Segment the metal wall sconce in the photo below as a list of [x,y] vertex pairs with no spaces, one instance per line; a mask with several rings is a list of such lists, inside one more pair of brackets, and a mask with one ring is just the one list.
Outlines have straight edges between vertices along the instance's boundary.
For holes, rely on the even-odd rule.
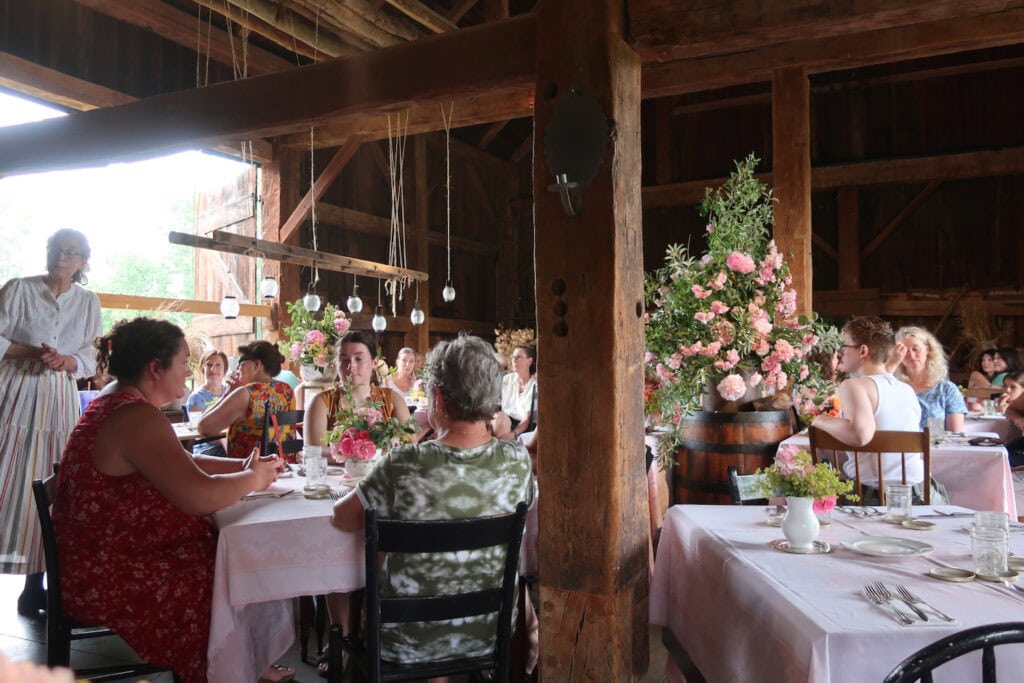
[[555,104],[544,131],[544,153],[547,167],[556,181],[547,188],[551,191],[559,193],[563,209],[568,217],[580,216],[583,203],[583,190],[593,182],[602,164],[611,134],[611,127],[601,105],[595,98],[578,87],[572,87]]

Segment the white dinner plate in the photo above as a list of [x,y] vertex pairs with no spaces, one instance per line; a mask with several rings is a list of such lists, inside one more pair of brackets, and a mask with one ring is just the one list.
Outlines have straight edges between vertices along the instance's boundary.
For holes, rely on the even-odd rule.
[[899,558],[919,556],[930,552],[934,549],[932,545],[915,540],[896,537],[868,536],[851,541],[844,541],[843,546],[849,549],[870,556]]

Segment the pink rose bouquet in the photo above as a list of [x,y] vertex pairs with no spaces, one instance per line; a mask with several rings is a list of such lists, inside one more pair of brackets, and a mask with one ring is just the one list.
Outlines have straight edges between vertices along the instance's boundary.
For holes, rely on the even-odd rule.
[[330,367],[334,363],[336,342],[351,327],[351,321],[344,312],[329,304],[325,306],[320,317],[307,311],[298,300],[287,304],[292,323],[283,330],[286,340],[281,342],[281,349],[287,358],[302,365],[312,365],[322,370]]
[[700,210],[708,221],[706,253],[698,258],[686,246],[668,246],[664,267],[646,277],[646,375],[658,381],[646,404],[672,423],[702,408],[702,394],[715,388],[725,400],[739,400],[755,387],[759,393],[789,392],[818,371],[806,358],[822,336],[825,325],[796,315],[797,303],[789,268],[769,233],[773,222],[771,191],[753,175],[758,160],[752,156],[736,164],[736,171],[720,189],[707,191]]
[[[384,418],[379,402],[369,401],[362,405],[354,407],[341,407],[335,415],[335,427],[327,432],[325,440],[330,446],[333,459],[351,458],[362,460],[371,460],[379,449],[384,454],[394,447],[410,441],[417,430],[415,420],[410,419],[404,424],[394,417]],[[354,403],[350,387],[342,384],[342,406],[353,406]]]

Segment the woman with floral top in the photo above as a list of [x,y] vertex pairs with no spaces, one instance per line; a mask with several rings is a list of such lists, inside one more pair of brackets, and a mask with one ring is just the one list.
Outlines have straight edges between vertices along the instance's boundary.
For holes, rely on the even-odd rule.
[[[265,341],[257,341],[238,347],[238,366],[226,383],[227,395],[203,415],[198,424],[199,433],[208,436],[216,436],[228,428],[227,457],[245,458],[261,441],[267,406],[276,413],[294,409],[294,394],[289,384],[272,379],[278,374],[285,359],[275,345]],[[286,427],[281,430],[285,432],[291,429]]]

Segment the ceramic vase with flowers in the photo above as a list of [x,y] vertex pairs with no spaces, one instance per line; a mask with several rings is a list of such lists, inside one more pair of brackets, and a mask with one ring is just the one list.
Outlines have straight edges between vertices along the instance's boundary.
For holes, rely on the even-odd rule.
[[[752,156],[736,164],[736,170],[721,188],[707,191],[700,210],[706,220],[707,252],[696,258],[685,245],[668,246],[664,267],[645,278],[647,312],[645,316],[647,373],[657,385],[648,395],[648,404],[666,424],[675,425],[699,411],[737,411],[751,408],[750,403],[764,393],[786,396],[791,386],[807,380],[815,370],[804,359],[819,341],[812,319],[796,315],[797,301],[789,269],[770,234],[774,200],[769,189],[753,175],[758,160]],[[674,447],[682,443],[681,429],[676,429],[675,438],[666,440],[658,453],[663,465],[670,465]],[[773,399],[770,410],[788,410],[789,402],[779,405]]]
[[394,417],[385,418],[381,411],[382,403],[370,400],[356,407],[349,385],[342,384],[342,406],[336,414],[335,425],[326,435],[326,441],[330,447],[332,459],[344,462],[347,475],[351,478],[363,477],[372,469],[378,457],[390,451],[393,447],[410,442],[417,430],[416,423],[412,418],[403,423]]
[[779,448],[772,465],[764,469],[758,469],[756,474],[762,476],[757,487],[766,498],[785,496],[787,500],[787,512],[781,526],[785,537],[793,550],[810,550],[820,530],[820,524],[816,515],[832,511],[839,496],[845,495],[853,500],[857,497],[849,495],[853,487],[853,482],[840,480],[838,472],[826,463],[813,464],[811,456],[807,451],[791,445],[784,445]]
[[293,362],[299,364],[301,380],[308,383],[321,384],[333,381],[336,377],[335,358],[337,341],[351,327],[351,321],[344,312],[329,304],[325,306],[320,317],[306,310],[300,300],[287,304],[292,323],[283,329],[285,340],[281,342],[282,352]]

